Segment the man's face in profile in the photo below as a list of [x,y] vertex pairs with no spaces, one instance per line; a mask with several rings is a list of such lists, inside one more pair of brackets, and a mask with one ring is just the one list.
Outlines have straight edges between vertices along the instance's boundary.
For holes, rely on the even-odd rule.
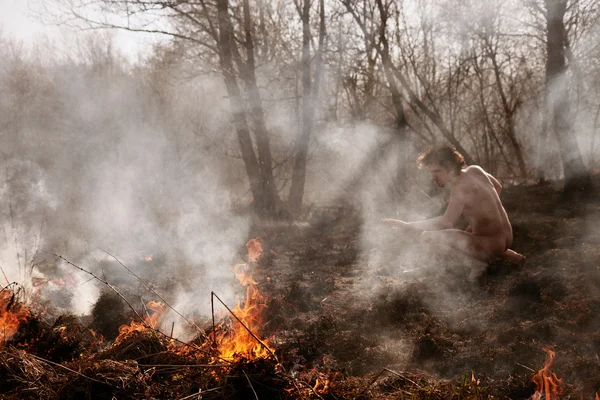
[[449,181],[449,174],[446,168],[438,163],[433,163],[426,166],[431,176],[433,181],[436,183],[438,187],[444,187]]

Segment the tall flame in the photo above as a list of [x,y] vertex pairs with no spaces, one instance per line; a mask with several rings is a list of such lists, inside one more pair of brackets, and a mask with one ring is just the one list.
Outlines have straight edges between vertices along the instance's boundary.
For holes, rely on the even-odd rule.
[[531,379],[536,385],[536,391],[530,400],[558,400],[562,390],[561,386],[562,380],[557,377],[555,373],[550,370],[555,361],[555,352],[549,349],[544,348],[543,350],[549,355],[545,362],[544,367]]
[[[239,301],[232,311],[238,317],[240,321],[233,318],[231,329],[227,332],[221,329],[221,339],[218,347],[222,358],[227,359],[233,359],[237,357],[254,358],[265,358],[271,355],[272,351],[264,346],[269,346],[269,341],[265,340],[260,343],[249,331],[255,333],[263,321],[262,317],[263,311],[266,307],[267,297],[261,294],[257,287],[257,282],[251,277],[249,264],[238,264],[233,267],[233,271],[240,283],[246,287],[246,298],[243,306]],[[246,245],[249,253],[248,257],[250,261],[256,262],[262,253],[263,249],[262,244],[262,239],[256,238],[248,241]]]
[[[267,358],[273,354],[269,341],[260,339],[255,335],[263,321],[262,315],[267,303],[267,297],[260,293],[257,283],[250,274],[250,267],[247,263],[236,264],[232,269],[237,279],[246,289],[246,297],[243,305],[239,300],[235,307],[231,310],[235,316],[231,320],[231,326],[221,323],[213,333],[221,359],[232,360],[239,358],[253,359],[258,358]],[[144,323],[133,321],[128,325],[122,325],[119,329],[119,335],[114,343],[118,343],[129,337],[136,332],[147,331],[148,327],[157,328],[165,309],[165,305],[157,302],[149,302],[147,307],[152,313],[146,317]],[[263,241],[260,237],[247,241],[248,258],[252,264],[257,262],[263,251]]]
[[11,290],[4,290],[0,292],[0,347],[2,347],[17,331],[21,323],[26,320],[30,313],[29,309],[16,301],[15,298],[16,294]]

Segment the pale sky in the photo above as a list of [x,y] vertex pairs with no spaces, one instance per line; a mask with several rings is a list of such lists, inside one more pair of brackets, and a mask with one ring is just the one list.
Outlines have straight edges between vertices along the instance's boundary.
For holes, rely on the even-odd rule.
[[[45,25],[33,17],[35,4],[39,4],[39,0],[0,0],[0,29],[2,37],[13,39],[21,41],[27,46],[31,45],[36,42],[43,40],[55,41],[60,43],[65,42],[67,38],[71,38],[81,33],[65,27],[60,27]],[[138,53],[145,53],[151,48],[152,44],[163,38],[159,36],[115,30],[110,30],[116,45],[125,56],[132,61],[137,59]]]

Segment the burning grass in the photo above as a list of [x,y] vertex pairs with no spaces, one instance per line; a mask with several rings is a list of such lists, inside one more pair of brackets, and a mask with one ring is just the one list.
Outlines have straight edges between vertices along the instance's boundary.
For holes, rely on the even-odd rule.
[[[395,274],[395,263],[370,271],[358,255],[360,219],[350,214],[299,233],[277,229],[260,231],[261,238],[248,240],[245,260],[231,268],[244,291],[238,303],[230,309],[215,292],[212,297],[214,313],[211,318],[185,321],[195,336],[185,343],[173,337],[173,326],[162,321],[170,306],[159,296],[137,311],[108,282],[101,280],[110,290],[98,299],[91,320],[65,315],[46,323],[47,317],[31,312],[14,285],[0,292],[1,343],[0,348],[0,391],[6,399],[145,398],[186,399],[521,399],[598,398],[600,355],[600,273],[597,262],[600,252],[596,246],[577,241],[578,233],[588,221],[577,217],[519,214],[514,208],[516,242],[528,256],[527,265],[518,267],[497,263],[492,267],[485,283],[475,288],[444,274]],[[547,237],[557,230],[574,239],[562,240]],[[90,328],[100,328],[104,337]]]
[[30,311],[23,303],[19,301],[20,289],[14,290],[12,287],[16,285],[11,284],[0,290],[0,348],[7,343],[17,331],[21,323],[27,319],[30,315]]

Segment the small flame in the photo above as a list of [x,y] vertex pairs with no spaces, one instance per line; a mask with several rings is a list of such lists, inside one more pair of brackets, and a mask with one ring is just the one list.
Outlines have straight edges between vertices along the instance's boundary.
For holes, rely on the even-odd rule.
[[30,313],[29,309],[16,301],[16,294],[11,290],[3,290],[0,294],[0,347],[2,347],[17,331],[21,323],[26,320]]
[[97,349],[104,341],[104,337],[103,335],[98,333],[94,330],[93,329],[89,329],[92,339],[90,345],[91,349]]
[[595,398],[595,400],[600,400],[600,397],[596,391]]
[[256,263],[263,252],[263,239],[259,237],[256,238],[252,239],[250,239],[246,244],[246,246],[248,250],[248,259],[252,262]]
[[555,373],[550,370],[555,361],[555,352],[549,349],[542,349],[549,355],[545,362],[544,367],[531,379],[536,385],[536,391],[530,400],[558,400],[559,396],[562,392],[561,384],[562,380],[557,377]]
[[164,313],[165,309],[165,305],[163,303],[151,301],[146,304],[146,308],[152,311],[152,313],[147,315],[144,319],[144,323],[140,322],[133,321],[128,325],[123,325],[119,327],[119,334],[114,343],[119,343],[125,339],[129,337],[136,332],[141,332],[149,329],[146,327],[155,328],[158,326],[160,318]]

